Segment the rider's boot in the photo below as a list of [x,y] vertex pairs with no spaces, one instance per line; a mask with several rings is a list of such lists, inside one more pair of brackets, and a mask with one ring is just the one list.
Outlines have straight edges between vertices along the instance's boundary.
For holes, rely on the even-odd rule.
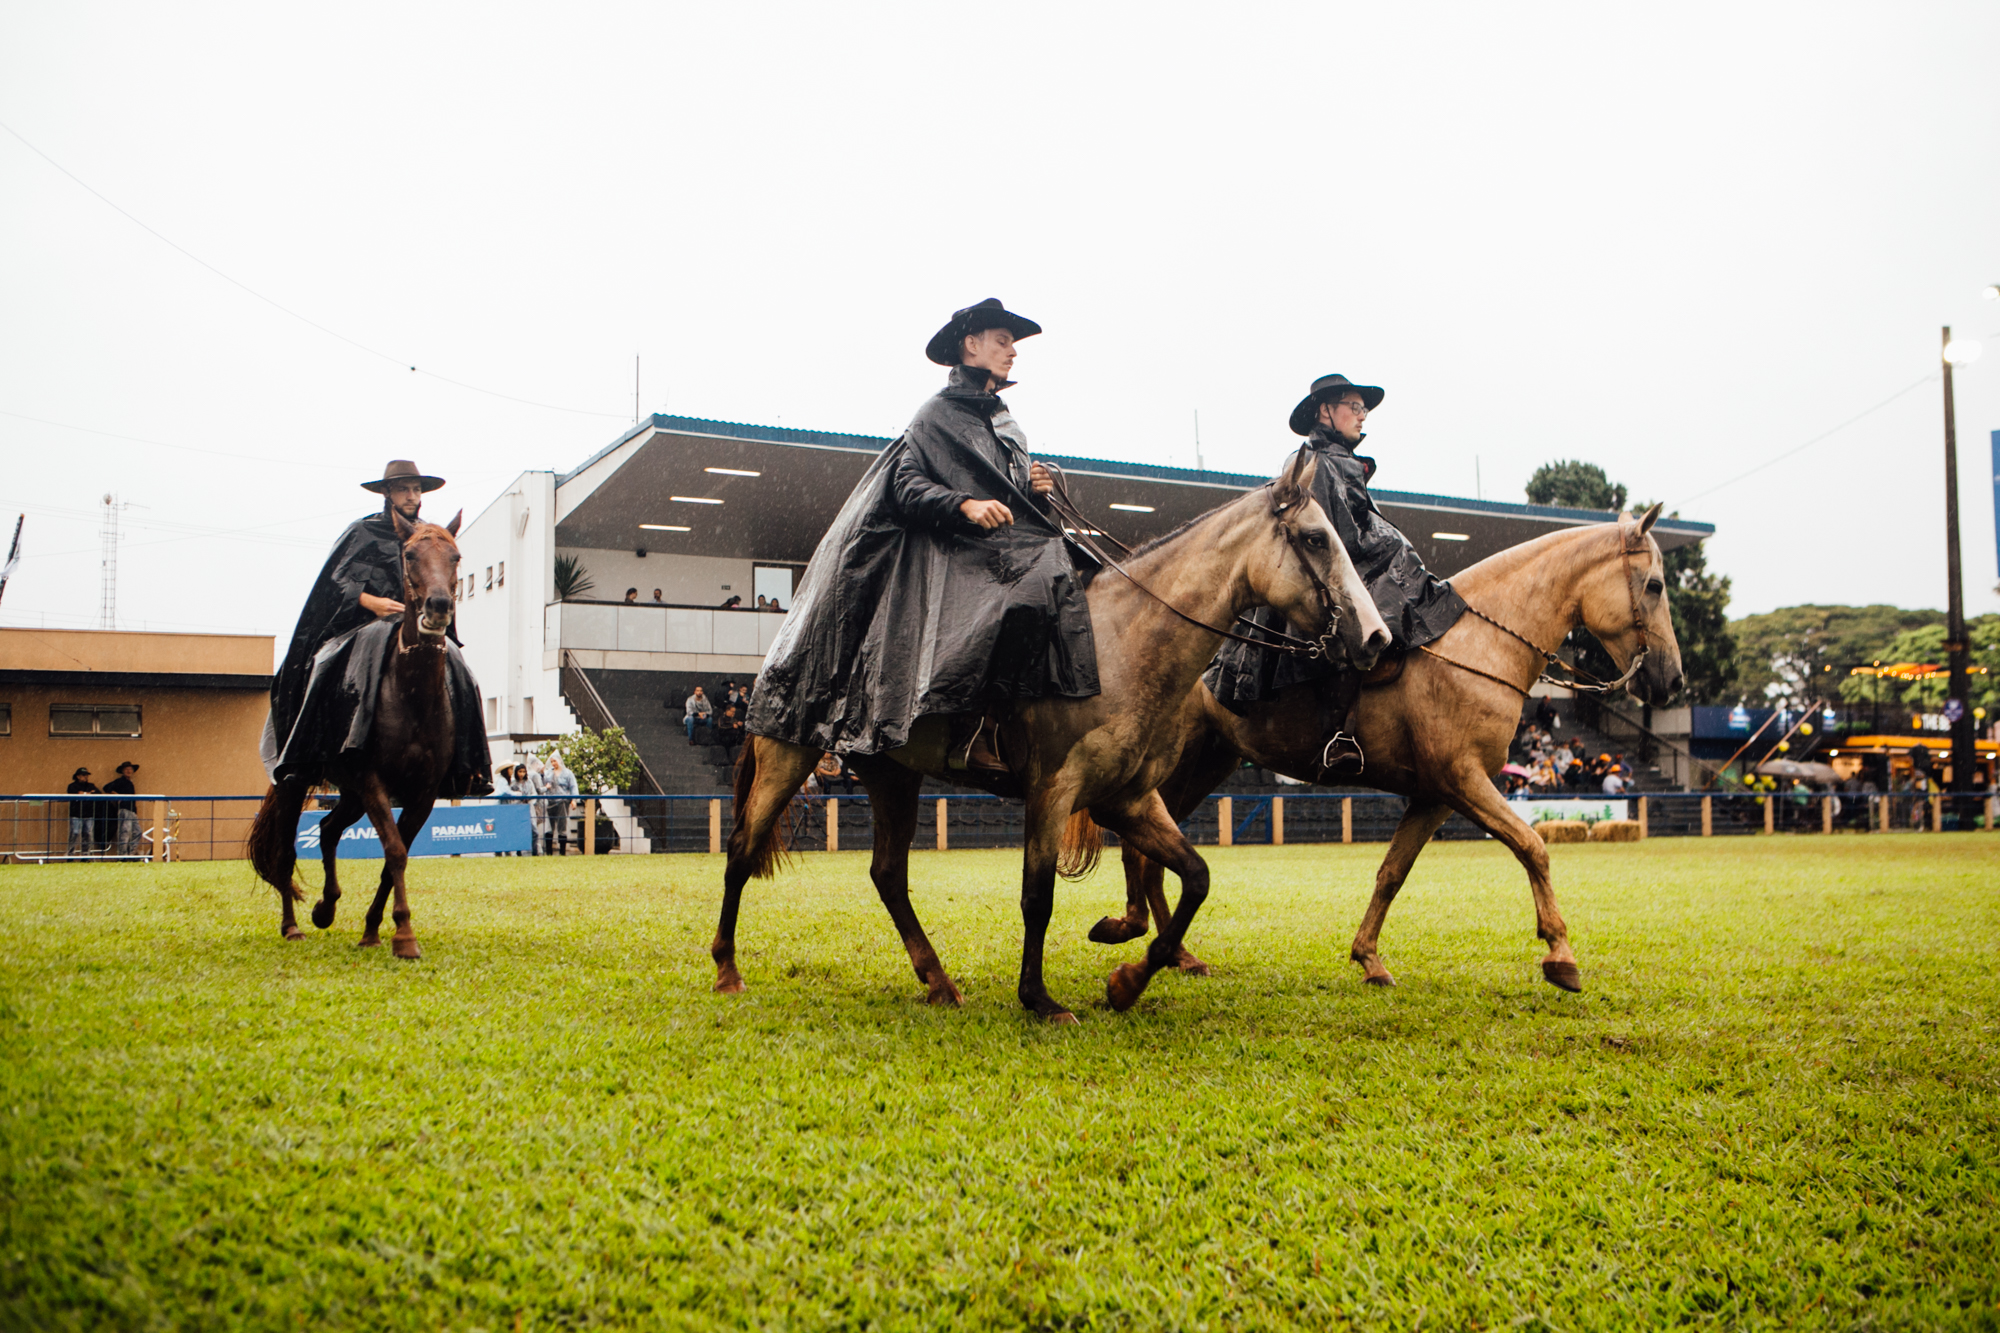
[[1342,671],[1328,682],[1322,693],[1322,734],[1327,736],[1321,756],[1322,781],[1359,778],[1365,768],[1365,756],[1355,733],[1354,716],[1361,689],[1361,675],[1351,671]]
[[1011,770],[999,750],[997,721],[988,711],[977,714],[955,715],[952,719],[952,734],[946,765],[951,769],[981,775],[1011,775]]

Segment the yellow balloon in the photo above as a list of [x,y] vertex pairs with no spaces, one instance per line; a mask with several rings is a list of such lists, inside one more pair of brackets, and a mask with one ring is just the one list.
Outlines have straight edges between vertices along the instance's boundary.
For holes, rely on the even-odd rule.
[[1781,753],[1785,753],[1789,751],[1789,741],[1781,741],[1776,748]]
[[1800,725],[1798,731],[1801,736],[1808,736],[1812,734],[1813,728],[1810,723]]

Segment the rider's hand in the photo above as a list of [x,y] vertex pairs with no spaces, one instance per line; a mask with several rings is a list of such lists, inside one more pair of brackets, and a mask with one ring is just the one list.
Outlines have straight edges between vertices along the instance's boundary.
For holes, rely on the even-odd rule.
[[1041,462],[1034,462],[1030,468],[1030,480],[1033,491],[1038,494],[1048,494],[1054,491],[1054,479],[1046,467]]
[[363,609],[379,617],[398,615],[405,611],[404,603],[364,592],[359,595],[359,603]]
[[961,503],[960,508],[962,515],[970,522],[985,530],[993,530],[1013,523],[1013,516],[1010,509],[1000,502],[992,500],[968,500]]

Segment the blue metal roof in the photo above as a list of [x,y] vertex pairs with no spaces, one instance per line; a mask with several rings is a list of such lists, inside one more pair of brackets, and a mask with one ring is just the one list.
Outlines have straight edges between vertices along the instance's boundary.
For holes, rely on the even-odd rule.
[[[641,433],[652,429],[734,438],[766,443],[877,452],[894,442],[894,438],[767,426],[656,413],[628,430],[571,471],[556,478],[559,487]],[[1604,522],[1613,512],[1474,499],[1372,488],[1377,503],[1572,522]],[[1247,490],[1266,483],[1270,477],[1130,462],[1046,454],[1046,459],[1072,471]],[[1676,517],[1661,519],[1661,523],[1680,531],[1712,536],[1715,525]]]

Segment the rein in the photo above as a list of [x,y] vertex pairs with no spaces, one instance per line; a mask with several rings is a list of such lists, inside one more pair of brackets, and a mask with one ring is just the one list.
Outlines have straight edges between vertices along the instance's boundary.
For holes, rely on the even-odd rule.
[[[1337,650],[1342,611],[1331,591],[1300,547],[1297,534],[1281,519],[1278,526],[1312,582],[1327,628],[1319,637],[1307,639],[1280,629],[1261,625],[1241,614],[1234,623],[1275,638],[1263,639],[1213,626],[1181,610],[1132,574],[1092,538],[1097,531],[1069,497],[1066,476],[1060,466],[1043,460],[1056,488],[1042,498],[1071,529],[1069,533],[1090,554],[1183,621],[1225,639],[1310,660],[1330,660]],[[1129,559],[1135,552],[1115,537],[1100,532]]]
[[[1527,698],[1533,684],[1549,684],[1585,694],[1605,694],[1625,687],[1644,665],[1650,650],[1648,637],[1633,577],[1631,558],[1642,550],[1627,542],[1622,518],[1619,522],[1621,555],[1634,629],[1640,644],[1624,672],[1612,682],[1599,682],[1505,624],[1467,603],[1468,612],[1528,647],[1543,659],[1544,667],[1529,688],[1524,688],[1499,675],[1446,656],[1425,645],[1417,649],[1448,665],[1506,686]],[[1556,669],[1568,673],[1568,680],[1552,674]]]
[[[447,638],[447,634],[442,633],[434,635],[425,634],[418,623],[419,613],[412,613],[406,599],[402,621],[416,628],[417,642],[405,643],[400,624],[396,638],[398,655],[410,653],[421,647],[440,647]],[[410,591],[407,554],[410,542],[415,540],[416,534],[413,530],[410,540],[399,543],[399,562],[404,586],[403,590],[407,600]]]

